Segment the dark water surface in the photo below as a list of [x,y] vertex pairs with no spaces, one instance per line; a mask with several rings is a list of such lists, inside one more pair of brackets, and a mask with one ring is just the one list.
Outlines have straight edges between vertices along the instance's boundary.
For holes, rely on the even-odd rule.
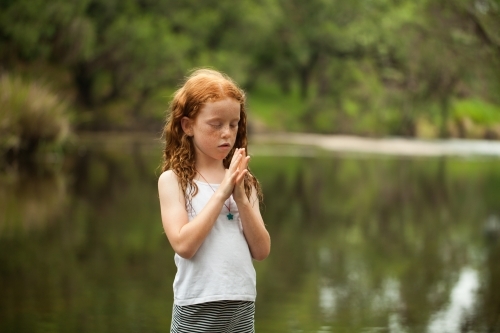
[[[258,282],[256,332],[500,332],[500,160],[491,158],[407,158],[342,155],[284,146],[253,146],[252,170],[260,180],[265,194],[264,218],[272,237],[272,250],[269,259],[255,263]],[[101,139],[84,141],[76,153],[65,161],[32,169],[7,169],[0,173],[0,332],[121,332],[168,332],[171,318],[172,284],[175,273],[173,254],[161,226],[157,193],[157,176],[162,147],[151,139]]]

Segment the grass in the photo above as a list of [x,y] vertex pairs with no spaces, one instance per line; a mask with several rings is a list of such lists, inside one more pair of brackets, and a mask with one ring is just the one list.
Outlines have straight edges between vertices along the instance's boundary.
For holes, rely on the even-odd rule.
[[277,86],[270,85],[260,85],[247,94],[248,114],[250,119],[257,122],[265,124],[265,127],[272,130],[285,131],[299,131],[302,129],[300,119],[303,113],[306,108],[307,102],[301,99],[296,89],[292,89],[289,95],[284,95]]
[[481,125],[492,125],[500,123],[500,106],[491,104],[485,101],[477,99],[468,99],[464,100],[460,100],[455,102],[454,109],[454,117],[457,119],[461,119],[468,118],[476,124]]
[[20,153],[34,153],[40,146],[50,144],[60,144],[66,140],[70,132],[70,122],[67,104],[61,98],[39,83],[35,82],[26,82],[18,77],[5,74],[0,77],[0,117],[0,151],[14,151]]

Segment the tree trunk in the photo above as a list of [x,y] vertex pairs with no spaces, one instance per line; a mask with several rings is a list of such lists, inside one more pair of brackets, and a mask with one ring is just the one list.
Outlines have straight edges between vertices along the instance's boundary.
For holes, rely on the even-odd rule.
[[441,111],[441,116],[440,137],[443,138],[447,138],[449,135],[447,125],[449,114],[449,97],[447,96],[443,96],[440,101]]
[[300,92],[300,96],[304,101],[308,96],[309,85],[309,81],[310,75],[309,70],[306,66],[299,71],[299,82]]
[[315,52],[311,54],[306,65],[300,66],[299,71],[299,81],[300,95],[303,100],[307,99],[309,92],[310,81],[312,73],[317,64],[319,57],[319,52]]
[[283,94],[288,96],[289,95],[291,91],[290,78],[289,74],[286,72],[280,72],[278,75],[278,77],[280,88]]
[[83,106],[88,107],[92,107],[94,103],[92,94],[92,90],[94,82],[94,78],[90,73],[87,63],[83,62],[78,62],[80,63],[76,64],[73,70],[73,77],[78,93],[78,99]]
[[330,59],[325,56],[323,56],[319,59],[318,63],[319,71],[317,78],[318,90],[318,96],[322,97],[330,95],[331,87],[331,82],[330,77],[328,71],[329,60]]
[[138,119],[139,121],[141,111],[144,105],[150,96],[151,90],[150,88],[143,88],[140,92],[140,93],[133,107],[133,116],[137,123]]

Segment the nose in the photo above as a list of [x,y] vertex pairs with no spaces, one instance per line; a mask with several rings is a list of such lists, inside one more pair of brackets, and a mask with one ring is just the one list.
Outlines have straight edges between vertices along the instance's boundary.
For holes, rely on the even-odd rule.
[[229,137],[231,132],[230,127],[230,125],[226,125],[222,127],[221,132],[222,137]]

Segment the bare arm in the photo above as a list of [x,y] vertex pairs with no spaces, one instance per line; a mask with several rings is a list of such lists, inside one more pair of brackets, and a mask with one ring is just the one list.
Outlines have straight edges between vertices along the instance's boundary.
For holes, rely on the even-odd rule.
[[215,222],[221,210],[225,200],[229,197],[234,187],[234,184],[238,175],[237,166],[241,155],[233,157],[234,162],[227,171],[223,181],[219,187],[199,214],[190,222],[189,221],[185,206],[185,198],[178,184],[177,176],[170,170],[163,173],[159,178],[158,185],[161,213],[163,228],[172,247],[177,254],[186,259],[193,257],[209,233]]
[[[251,253],[252,257],[256,260],[260,261],[265,259],[270,253],[270,236],[266,228],[260,212],[256,190],[254,187],[249,200],[245,193],[243,181],[243,177],[238,177],[234,188],[233,197],[237,205],[243,227],[243,231]],[[243,157],[240,162],[239,169],[243,174],[247,172],[247,168],[250,157],[246,156],[245,150],[241,148],[241,153]]]
[[264,260],[270,254],[270,236],[265,226],[259,209],[259,205],[255,189],[253,189],[250,200],[246,197],[242,200],[240,202],[236,201],[243,228],[243,231],[253,258],[259,261]]

